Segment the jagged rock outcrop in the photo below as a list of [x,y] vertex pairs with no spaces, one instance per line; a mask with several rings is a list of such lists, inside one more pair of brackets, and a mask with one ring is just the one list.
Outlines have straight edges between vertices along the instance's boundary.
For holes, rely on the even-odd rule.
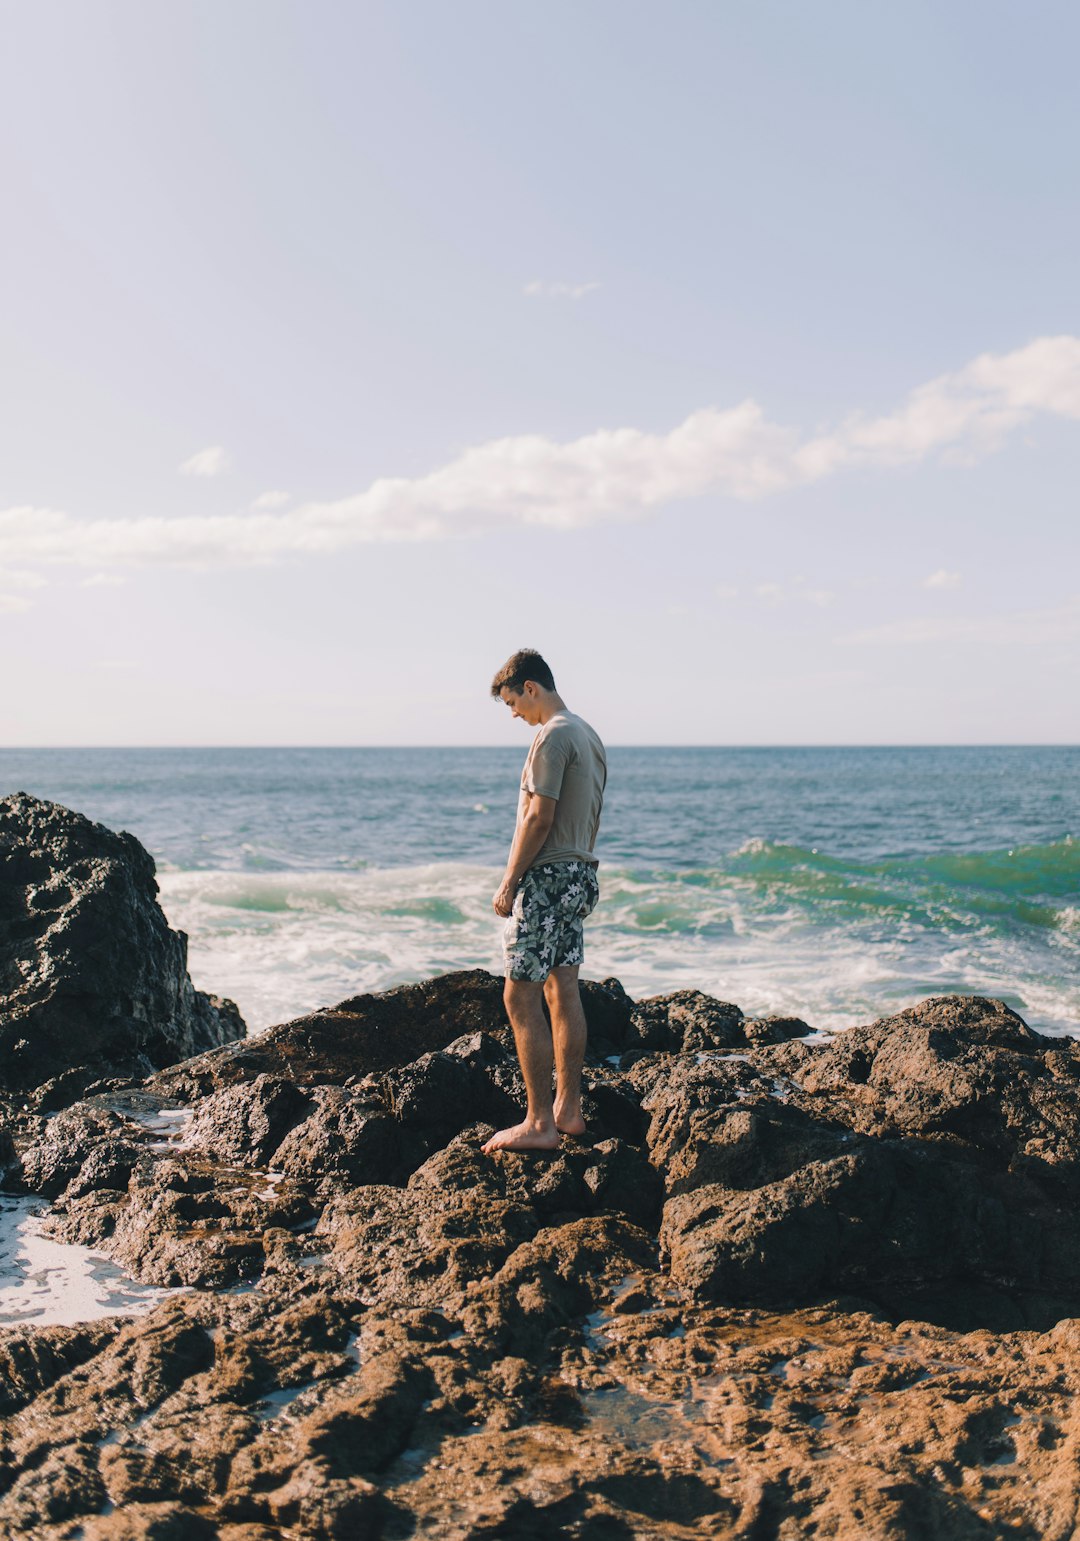
[[[572,1140],[530,1177],[536,1213],[571,1217],[614,1211],[655,1233],[674,1278],[699,1301],[784,1308],[850,1295],[894,1315],[916,1314],[957,1325],[1036,1326],[1080,1310],[1080,1048],[1070,1039],[1043,1039],[1001,1004],[968,997],[935,1001],[825,1043],[747,1039],[739,1009],[695,992],[678,992],[610,1015],[587,1074],[588,1154]],[[496,980],[477,970],[358,999],[156,1074],[137,1093],[96,1096],[38,1127],[23,1156],[24,1185],[62,1202],[64,1235],[108,1247],[148,1282],[214,1284],[256,1272],[280,1244],[275,1232],[302,1222],[342,1194],[422,1193],[419,1175],[442,1152],[479,1145],[479,1130],[512,1117],[524,1097]],[[192,1111],[182,1139],[148,1148],[139,1117],[187,1101]],[[479,1157],[457,1185],[469,1192],[492,1163]],[[394,1200],[395,1225],[422,1233],[427,1222],[418,1210],[410,1221]],[[620,996],[610,981],[597,989],[604,1011]],[[465,1235],[477,1224],[475,1207],[459,1223]]]
[[[424,1056],[454,1047],[459,1056],[473,1051],[459,1042],[468,1039],[478,1047],[477,1035],[512,1049],[512,1037],[502,1001],[503,981],[480,969],[452,973],[379,993],[362,995],[269,1029],[222,1052],[209,1052],[154,1078],[153,1087],[162,1094],[190,1098],[263,1074],[287,1078],[302,1086],[321,1080],[347,1085],[363,1076],[410,1066]],[[594,1056],[625,1048],[633,1003],[616,980],[583,983],[582,994]]]
[[14,1127],[24,1183],[55,1200],[53,1234],[101,1247],[147,1283],[188,1286],[140,1320],[68,1329],[0,1328],[0,1449],[0,1528],[53,1541],[207,1535],[234,1541],[434,1535],[443,1537],[760,1538],[1070,1538],[1076,1525],[1075,1470],[1080,1435],[1080,1045],[1035,1034],[1001,1002],[949,996],[824,1041],[796,1019],[747,1019],[737,1007],[690,990],[634,1004],[612,980],[585,991],[592,1046],[586,1073],[587,1134],[546,1155],[482,1155],[485,1134],[520,1107],[522,1092],[498,980],[475,970],[351,1001],[80,1101],[49,1118],[26,1114]]
[[716,1067],[681,1059],[652,1079],[642,1103],[652,1116],[648,1148],[664,1175],[668,1195],[661,1237],[675,1276],[702,1299],[785,1306],[837,1294],[858,1295],[894,1315],[920,1315],[961,1325],[979,1321],[998,1328],[1044,1325],[1080,1311],[1080,1229],[1075,1220],[1080,1188],[1080,1048],[1074,1040],[1041,1038],[1000,1002],[956,997],[936,1000],[840,1036],[827,1048],[790,1044]]
[[95,1081],[134,1077],[244,1036],[244,1025],[234,1004],[194,990],[186,968],[186,936],[170,929],[158,903],[154,861],[132,834],[114,832],[62,806],[20,792],[0,799],[0,1091],[30,1096],[43,1107],[61,1107]]

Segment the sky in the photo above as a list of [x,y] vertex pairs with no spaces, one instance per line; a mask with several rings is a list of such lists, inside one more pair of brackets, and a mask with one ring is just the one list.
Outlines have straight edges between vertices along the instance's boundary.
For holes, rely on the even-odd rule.
[[1080,743],[1080,288],[1079,12],[1071,4],[929,3],[533,0],[193,0],[149,6],[142,0],[0,0],[0,446],[0,746],[517,743],[521,729],[487,696],[491,674],[520,645],[543,651],[564,697],[614,744]]

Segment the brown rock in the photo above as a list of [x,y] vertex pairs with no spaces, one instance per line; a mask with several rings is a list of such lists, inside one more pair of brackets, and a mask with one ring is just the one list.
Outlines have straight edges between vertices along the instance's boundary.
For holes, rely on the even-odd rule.
[[[198,1282],[135,1322],[82,1329],[0,1329],[0,1366],[14,1385],[0,1428],[0,1532],[58,1541],[96,1535],[208,1533],[234,1541],[333,1536],[543,1537],[839,1541],[1073,1537],[1080,1428],[1080,1227],[1076,1222],[1077,1047],[1038,1037],[1002,1005],[967,997],[935,1001],[824,1044],[802,1044],[803,1022],[755,1020],[693,991],[628,1008],[608,981],[592,1005],[615,1059],[588,1070],[589,1134],[549,1154],[482,1155],[486,1117],[520,1092],[494,982],[472,974],[349,1003],[336,1034],[313,1018],[155,1076],[152,1089],[94,1096],[52,1119],[23,1124],[25,1170],[57,1195],[57,1229],[102,1244],[146,1278]],[[167,1088],[193,1109],[190,1124],[163,1139],[155,1113]]]

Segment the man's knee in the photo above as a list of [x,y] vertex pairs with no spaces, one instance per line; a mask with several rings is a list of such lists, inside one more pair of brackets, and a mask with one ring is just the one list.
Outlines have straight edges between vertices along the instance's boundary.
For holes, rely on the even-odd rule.
[[508,1015],[513,1019],[515,1015],[519,1016],[529,1014],[538,1008],[541,995],[547,987],[543,984],[527,980],[515,980],[508,977],[504,983],[503,999]]
[[549,1003],[553,1000],[562,1002],[580,1000],[579,965],[570,965],[553,968],[544,984],[544,993]]

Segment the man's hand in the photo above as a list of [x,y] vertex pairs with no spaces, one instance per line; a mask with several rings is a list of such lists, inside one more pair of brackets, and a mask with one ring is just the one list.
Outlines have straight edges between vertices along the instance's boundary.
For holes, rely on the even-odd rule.
[[504,881],[493,897],[493,907],[496,914],[503,918],[509,917],[519,884]]

